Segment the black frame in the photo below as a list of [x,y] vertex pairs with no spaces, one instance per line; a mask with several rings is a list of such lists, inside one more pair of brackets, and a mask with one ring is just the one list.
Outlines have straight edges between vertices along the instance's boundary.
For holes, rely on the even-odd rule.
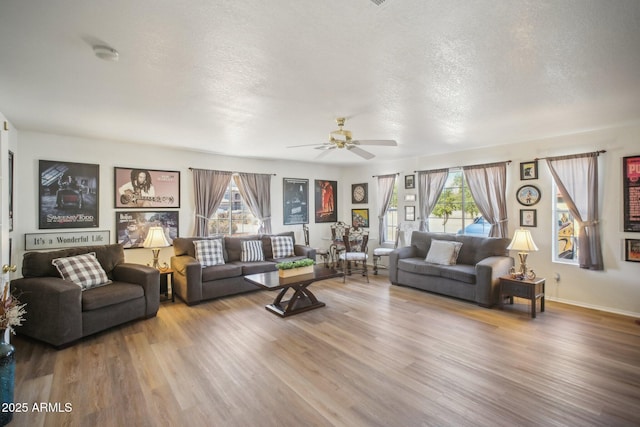
[[533,160],[535,161],[523,162],[520,163],[520,180],[531,180],[538,179],[538,160]]
[[[180,171],[158,170],[142,168],[136,168],[114,167],[114,208],[139,209],[172,208],[180,208]],[[144,172],[148,173],[154,188],[155,195],[149,200],[134,194],[129,189],[127,194],[121,194],[121,187],[131,182],[131,175],[132,171]]]
[[[537,210],[535,209],[520,209],[520,226],[523,227],[537,227]],[[529,224],[525,223],[525,217],[528,213],[532,215],[532,224]]]
[[625,232],[640,232],[640,207],[637,202],[640,198],[640,156],[629,156],[623,158],[623,172],[624,226],[623,228]]
[[13,213],[14,199],[14,154],[12,151],[8,151],[8,188],[9,220],[9,232],[12,232],[14,228],[14,217]]
[[283,225],[308,224],[309,222],[309,179],[283,178]]
[[405,189],[414,189],[415,187],[415,175],[405,175]]
[[405,212],[404,219],[406,221],[415,221],[415,206],[405,206],[404,208]]
[[[129,249],[142,248],[144,240],[149,227],[154,226],[161,226],[168,229],[168,241],[172,247],[174,239],[179,236],[179,211],[175,210],[165,211],[145,211],[135,210],[133,211],[116,211],[116,243],[123,245],[124,249]],[[136,227],[133,230],[129,227]]]
[[78,163],[62,161],[39,160],[39,173],[38,177],[39,199],[38,205],[39,229],[97,228],[99,224],[99,164]]
[[[355,184],[352,184],[351,188],[351,192],[352,204],[367,204],[368,202],[368,183],[359,183]],[[362,187],[364,190],[364,197],[362,201],[357,201],[355,198],[355,191],[357,187]]]
[[[540,201],[541,197],[541,192],[536,186],[527,184],[529,185],[524,185],[519,188],[516,192],[516,196],[517,200],[521,205],[528,206],[532,206],[536,204]],[[527,189],[535,191],[537,193],[537,197],[536,197],[530,201],[527,200],[525,193],[524,193]]]
[[[337,181],[323,180],[315,180],[314,184],[315,202],[315,222],[318,223],[337,222],[338,202],[338,192]],[[325,202],[327,203],[329,210],[324,210]],[[323,188],[326,191],[323,193]]]
[[640,262],[640,239],[625,239],[625,261],[634,262]]
[[355,228],[369,228],[369,208],[356,208],[351,210],[352,222],[352,226]]

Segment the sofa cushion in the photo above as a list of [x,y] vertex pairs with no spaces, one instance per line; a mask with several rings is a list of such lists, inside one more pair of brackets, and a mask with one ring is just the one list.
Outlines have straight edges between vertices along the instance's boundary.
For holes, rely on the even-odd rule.
[[474,266],[469,265],[457,264],[459,265],[443,266],[439,266],[439,273],[441,277],[450,279],[466,283],[472,284],[476,284],[476,271]]
[[461,264],[448,266],[429,263],[420,258],[407,258],[398,260],[398,270],[425,276],[432,276],[441,277],[466,283],[472,284],[476,284],[476,274],[475,267],[471,265],[463,265]]
[[208,239],[206,240],[199,240],[193,242],[195,249],[195,258],[199,260],[203,268],[205,267],[225,264],[223,252],[223,239]]
[[206,267],[202,269],[202,282],[206,282],[215,280],[228,278],[242,276],[242,267],[231,263],[227,264],[218,265],[214,266]]
[[275,262],[265,261],[259,262],[234,262],[234,264],[242,268],[242,275],[256,274],[274,271],[277,270]]
[[83,291],[94,287],[101,286],[111,283],[106,273],[98,261],[94,252],[75,256],[53,259],[52,263],[57,269],[63,279],[74,283],[81,287]]
[[425,260],[426,262],[443,265],[455,265],[462,243],[453,241],[448,241],[433,239]]
[[272,258],[276,259],[290,257],[295,255],[294,250],[294,246],[293,239],[288,236],[271,236]]
[[440,272],[439,266],[436,264],[427,263],[424,259],[420,258],[407,258],[403,259],[398,259],[398,269],[406,272],[424,275],[439,276]]
[[139,298],[144,297],[144,288],[139,285],[121,282],[114,282],[108,286],[99,287],[88,289],[82,293],[82,311],[90,311],[117,304]]
[[264,261],[264,255],[262,247],[262,240],[250,240],[248,241],[243,241],[241,245],[242,250],[240,262],[251,262]]

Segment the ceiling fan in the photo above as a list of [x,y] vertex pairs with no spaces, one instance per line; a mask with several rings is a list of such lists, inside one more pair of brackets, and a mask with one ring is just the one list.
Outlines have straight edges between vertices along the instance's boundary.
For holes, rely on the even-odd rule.
[[343,129],[346,118],[342,117],[336,119],[339,129],[330,132],[329,138],[329,142],[318,145],[319,144],[310,144],[290,146],[288,148],[311,146],[315,146],[315,149],[322,150],[324,151],[315,158],[322,158],[332,150],[337,149],[346,149],[367,160],[374,158],[375,155],[359,147],[360,145],[381,146],[397,146],[397,142],[394,140],[353,140],[351,131]]

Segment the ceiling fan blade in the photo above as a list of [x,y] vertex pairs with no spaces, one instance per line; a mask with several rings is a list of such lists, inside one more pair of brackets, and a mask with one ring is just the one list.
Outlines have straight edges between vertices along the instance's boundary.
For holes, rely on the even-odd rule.
[[346,147],[349,151],[350,151],[367,160],[369,160],[375,157],[375,155],[354,145],[350,145]]
[[[313,143],[315,144],[306,144],[300,145],[288,146],[285,148],[294,148],[303,147],[316,146],[320,145],[317,143]],[[328,145],[326,144],[327,143],[323,144],[320,146]]]
[[315,159],[319,159],[324,157],[331,152],[331,150],[335,148],[336,147],[330,147],[325,149],[322,152],[314,158]]
[[328,150],[336,148],[336,145],[334,144],[326,143],[315,147],[315,149],[320,150]]
[[354,143],[352,144],[359,145],[364,145],[389,146],[396,146],[398,145],[396,141],[394,140],[355,140],[350,142]]

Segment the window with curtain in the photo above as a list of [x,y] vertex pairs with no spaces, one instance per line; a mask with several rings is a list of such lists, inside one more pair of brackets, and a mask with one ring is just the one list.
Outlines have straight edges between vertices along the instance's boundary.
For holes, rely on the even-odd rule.
[[554,196],[552,201],[553,223],[553,240],[555,243],[553,249],[553,261],[557,262],[573,264],[578,264],[578,241],[577,237],[578,229],[578,225],[570,211],[565,200],[559,191],[556,184],[554,182],[553,189]]
[[254,234],[258,233],[259,223],[258,219],[252,214],[242,197],[236,184],[235,180],[231,180],[226,191],[223,199],[215,213],[210,219],[208,225],[209,230],[209,235],[222,234]]
[[385,238],[385,243],[394,243],[396,238],[398,222],[398,185],[396,180],[396,182],[393,189],[393,193],[390,202],[389,207],[385,215],[385,225],[386,229]]

